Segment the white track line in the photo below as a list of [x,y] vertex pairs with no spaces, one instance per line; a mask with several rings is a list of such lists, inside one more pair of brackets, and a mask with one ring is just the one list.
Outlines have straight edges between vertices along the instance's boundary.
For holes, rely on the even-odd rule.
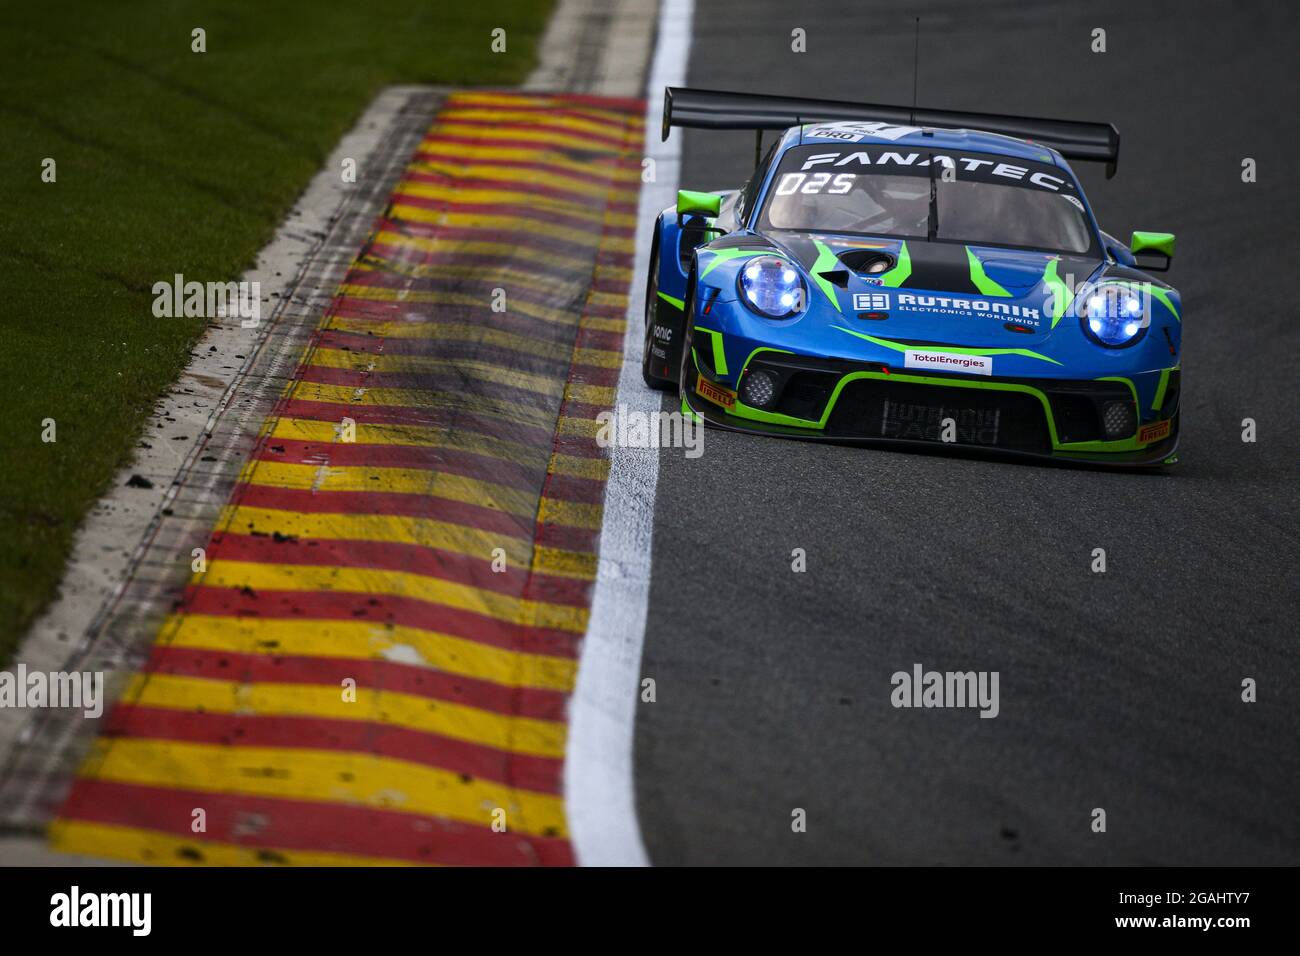
[[[613,447],[605,501],[598,570],[588,630],[582,646],[576,687],[571,699],[564,779],[569,832],[578,863],[589,866],[641,866],[649,864],[636,815],[633,758],[633,735],[651,570],[651,549],[658,468],[658,451]],[[618,384],[616,404],[651,415],[661,411],[661,394],[646,388],[639,373],[643,347],[644,277],[649,267],[651,225],[659,211],[673,203],[680,174],[680,132],[673,132],[666,143],[659,140],[663,87],[684,84],[690,46],[694,0],[661,0],[657,44],[647,86],[646,156],[655,161],[655,181],[642,186],[638,209],[638,233],[625,336],[625,356]]]

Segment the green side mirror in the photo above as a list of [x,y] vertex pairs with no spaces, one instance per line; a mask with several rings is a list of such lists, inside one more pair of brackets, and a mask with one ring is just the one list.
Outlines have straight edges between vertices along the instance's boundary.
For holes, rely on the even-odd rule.
[[714,193],[679,190],[677,196],[677,205],[676,210],[679,218],[691,215],[699,215],[709,217],[715,217],[719,214],[721,202],[721,196]]
[[1175,237],[1172,233],[1133,231],[1130,244],[1130,248],[1140,268],[1152,271],[1167,271],[1170,267],[1174,250]]

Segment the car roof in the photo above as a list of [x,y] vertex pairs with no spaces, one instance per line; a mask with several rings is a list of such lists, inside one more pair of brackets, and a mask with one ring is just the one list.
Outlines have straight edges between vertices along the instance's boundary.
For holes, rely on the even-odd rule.
[[[866,121],[862,122],[810,123],[788,129],[783,136],[780,151],[799,145],[836,145],[841,147],[866,144],[985,153],[1048,163],[1065,169],[1069,168],[1059,153],[1047,146],[1008,136],[977,130],[911,126]],[[846,138],[851,133],[854,139]]]

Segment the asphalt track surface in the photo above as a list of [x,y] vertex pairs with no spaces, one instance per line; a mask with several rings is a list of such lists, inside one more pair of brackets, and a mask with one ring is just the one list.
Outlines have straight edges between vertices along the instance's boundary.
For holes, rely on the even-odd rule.
[[[1178,237],[1171,282],[1182,291],[1185,317],[1181,463],[1168,474],[1137,474],[809,444],[709,431],[703,458],[661,453],[644,673],[657,681],[657,701],[638,710],[635,759],[638,812],[653,863],[1294,864],[1300,861],[1300,711],[1296,582],[1300,324],[1285,291],[1294,276],[1294,224],[1300,214],[1292,167],[1300,142],[1293,116],[1298,7],[1280,4],[970,4],[798,3],[775,0],[704,0],[697,6],[688,80],[692,86],[905,103],[912,97],[913,16],[922,16],[919,102],[930,106],[1113,121],[1123,134],[1119,175],[1107,183],[1098,168],[1078,170],[1104,229],[1123,237],[1133,229],[1172,230]],[[998,670],[1002,713],[985,721],[973,711],[893,709],[889,675],[917,663],[938,670]],[[751,134],[686,132],[683,187],[739,186],[753,166]],[[1258,680],[1258,703],[1240,701],[1242,678]],[[808,53],[790,52],[792,28],[806,29]],[[1092,28],[1106,29],[1108,53],[1090,52]],[[1258,161],[1258,182],[1241,182],[1242,158]],[[807,549],[807,573],[791,572],[791,550]],[[1242,442],[1242,419],[1257,420],[1258,442]],[[1106,549],[1107,572],[1091,572],[1093,548]],[[1091,832],[1092,809],[1106,809],[1106,833]],[[793,809],[807,811],[807,833],[792,833]]]

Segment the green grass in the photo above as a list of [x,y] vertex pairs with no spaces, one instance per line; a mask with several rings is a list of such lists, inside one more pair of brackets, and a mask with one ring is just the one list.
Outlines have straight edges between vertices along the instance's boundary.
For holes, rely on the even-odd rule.
[[[232,280],[251,264],[291,204],[377,91],[392,82],[513,85],[527,76],[551,0],[485,0],[456,4],[434,0],[151,0],[62,2],[46,0],[0,11],[0,282],[0,379],[5,387],[0,428],[0,662],[7,661],[30,622],[54,595],[79,521],[129,457],[151,408],[186,363],[205,320],[153,318],[151,286],[179,272],[199,281]],[[490,52],[490,33],[495,26],[507,29],[507,53]],[[206,29],[207,53],[191,53],[191,29]],[[41,442],[41,422],[48,417],[57,422],[57,443]],[[43,158],[57,161],[57,183],[40,182]]]

